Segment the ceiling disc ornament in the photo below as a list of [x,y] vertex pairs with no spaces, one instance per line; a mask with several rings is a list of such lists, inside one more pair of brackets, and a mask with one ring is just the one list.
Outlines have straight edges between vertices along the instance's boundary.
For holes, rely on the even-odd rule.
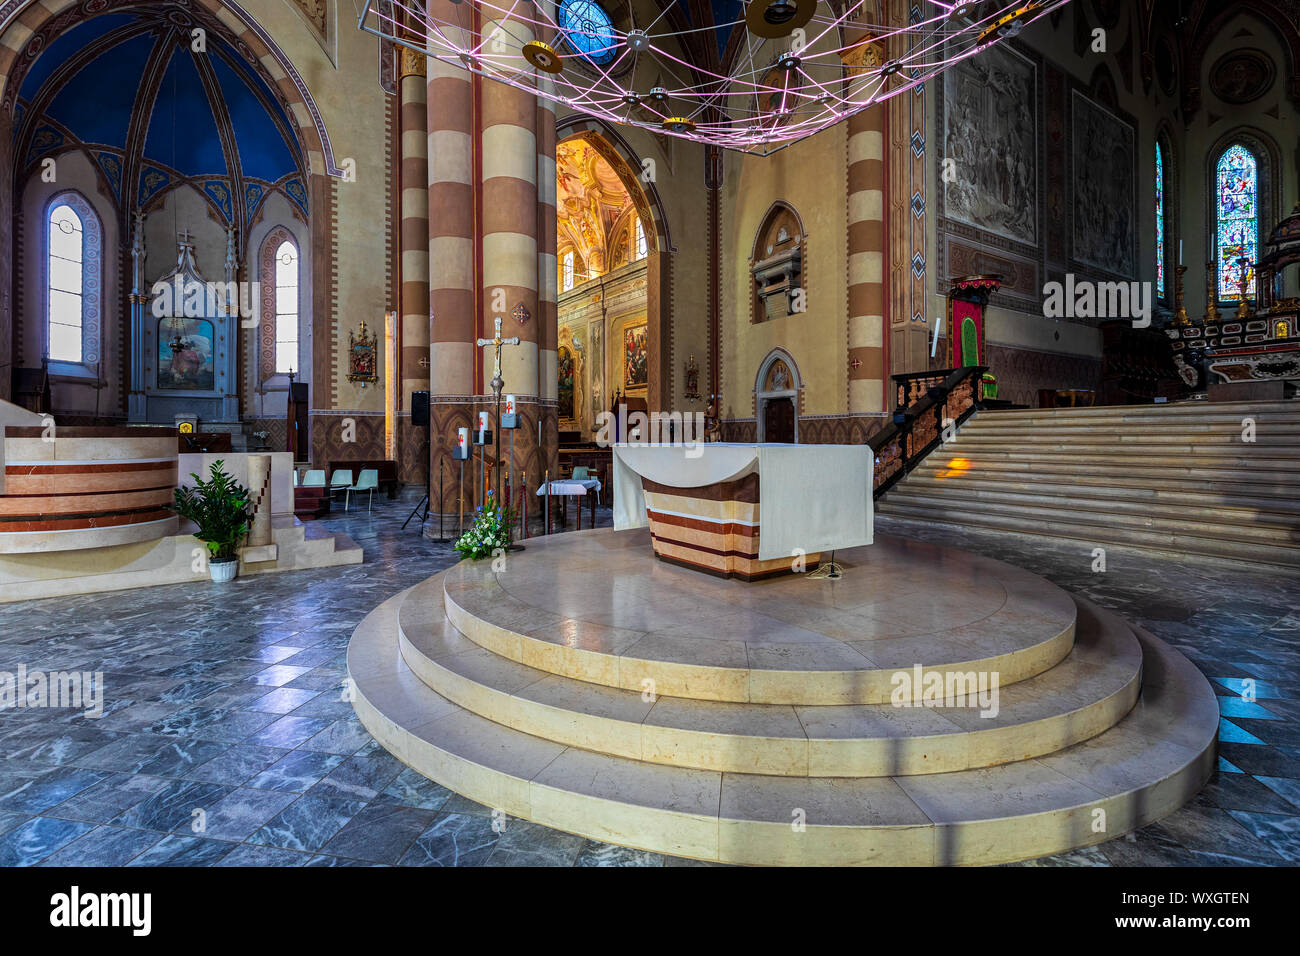
[[791,36],[794,31],[807,25],[812,18],[817,7],[817,0],[749,0],[745,16],[746,26],[750,33],[763,38],[773,39]]
[[533,66],[549,74],[558,74],[562,72],[563,66],[562,57],[549,45],[541,41],[534,40],[525,44],[522,49],[523,55]]
[[[678,31],[666,15],[642,24],[609,17],[616,0],[464,0],[450,7],[409,0],[365,0],[357,23],[360,29],[449,64],[600,120],[757,155],[767,155],[812,135],[882,101],[918,87],[955,64],[1013,36],[1030,23],[1065,6],[1070,0],[987,0],[981,4],[934,0],[910,0],[911,22],[901,25],[871,23],[868,0],[747,0],[709,25]],[[734,52],[721,66],[693,55],[702,34],[713,33],[703,41]],[[475,22],[496,24],[507,42],[473,32]],[[700,7],[722,11],[727,5],[712,4]],[[871,36],[869,52],[861,40],[864,34]],[[770,70],[783,63],[778,78]]]

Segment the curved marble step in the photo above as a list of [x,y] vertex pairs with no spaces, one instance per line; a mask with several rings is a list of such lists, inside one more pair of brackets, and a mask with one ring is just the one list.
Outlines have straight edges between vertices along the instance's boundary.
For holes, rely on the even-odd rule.
[[713,578],[654,559],[646,529],[628,532],[603,529],[529,540],[527,553],[496,574],[490,562],[464,562],[448,570],[444,579],[447,617],[462,634],[492,653],[539,670],[604,686],[699,700],[806,705],[888,703],[895,672],[919,663],[929,670],[998,671],[1003,687],[1047,671],[1068,655],[1074,639],[1076,607],[1068,594],[1037,576],[1004,563],[926,543],[880,536],[873,546],[838,552],[837,560],[851,569],[840,582],[792,575],[755,585]]
[[1213,772],[1219,708],[1207,681],[1184,657],[1144,632],[1136,631],[1144,656],[1144,692],[1132,711],[1115,728],[1053,755],[992,768],[915,776],[860,778],[809,778],[727,773],[662,766],[589,752],[520,733],[473,714],[435,693],[407,668],[399,652],[396,618],[403,595],[396,595],[369,615],[355,631],[347,653],[358,716],[380,743],[416,770],[463,795],[514,816],[595,839],[668,854],[742,864],[894,865],[993,864],[1052,854],[1113,838],[1173,811],[1193,795]]
[[1060,664],[1033,678],[997,690],[995,714],[982,718],[974,703],[961,708],[897,707],[891,704],[807,706],[706,701],[645,695],[554,675],[493,654],[465,638],[444,616],[440,574],[413,588],[402,603],[398,615],[401,654],[408,666],[437,693],[477,715],[533,736],[605,754],[661,764],[707,770],[795,776],[878,776],[924,774],[989,766],[1054,752],[1102,732],[1117,723],[1136,702],[1141,682],[1141,650],[1130,628],[1114,615],[1081,601],[1074,649]]

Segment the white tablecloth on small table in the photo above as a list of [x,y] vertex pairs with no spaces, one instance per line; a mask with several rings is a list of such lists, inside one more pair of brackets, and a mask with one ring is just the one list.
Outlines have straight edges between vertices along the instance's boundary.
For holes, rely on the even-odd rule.
[[868,445],[707,443],[694,448],[656,444],[615,444],[613,462],[614,487],[613,500],[615,529],[643,527],[649,525],[641,477],[657,484],[680,488],[698,488],[737,480],[757,470],[759,478],[759,560],[789,557],[797,548],[809,554],[872,544],[874,455]]
[[591,490],[595,490],[599,495],[602,485],[598,479],[565,479],[544,484],[535,492],[539,496],[548,494],[548,486],[550,495],[585,495]]

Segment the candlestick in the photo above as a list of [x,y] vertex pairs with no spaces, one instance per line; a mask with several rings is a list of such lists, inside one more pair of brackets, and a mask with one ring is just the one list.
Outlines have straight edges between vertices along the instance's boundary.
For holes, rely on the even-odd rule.
[[1241,320],[1247,319],[1250,313],[1247,303],[1246,289],[1247,285],[1247,267],[1250,260],[1243,256],[1235,260],[1239,268],[1239,303],[1236,313],[1236,317]]
[[1217,273],[1216,262],[1206,262],[1207,275],[1206,284],[1206,306],[1205,323],[1216,323],[1220,321],[1220,316],[1217,306]]
[[1178,263],[1180,266],[1183,265],[1183,240],[1179,239],[1179,258]]
[[1186,271],[1186,267],[1180,263],[1175,269],[1175,325],[1186,326],[1191,324],[1183,303],[1184,297],[1184,275]]

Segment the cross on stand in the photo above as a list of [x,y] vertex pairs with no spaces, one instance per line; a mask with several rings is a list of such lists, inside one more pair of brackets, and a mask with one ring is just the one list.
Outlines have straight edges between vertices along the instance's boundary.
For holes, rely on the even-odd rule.
[[479,348],[494,347],[494,376],[490,383],[494,396],[496,408],[495,443],[495,454],[497,466],[496,490],[498,506],[503,507],[502,489],[501,446],[500,410],[501,396],[504,383],[501,373],[501,350],[504,345],[519,345],[521,341],[520,337],[502,338],[502,318],[497,315],[494,319],[494,335],[492,339],[477,338],[476,343]]

